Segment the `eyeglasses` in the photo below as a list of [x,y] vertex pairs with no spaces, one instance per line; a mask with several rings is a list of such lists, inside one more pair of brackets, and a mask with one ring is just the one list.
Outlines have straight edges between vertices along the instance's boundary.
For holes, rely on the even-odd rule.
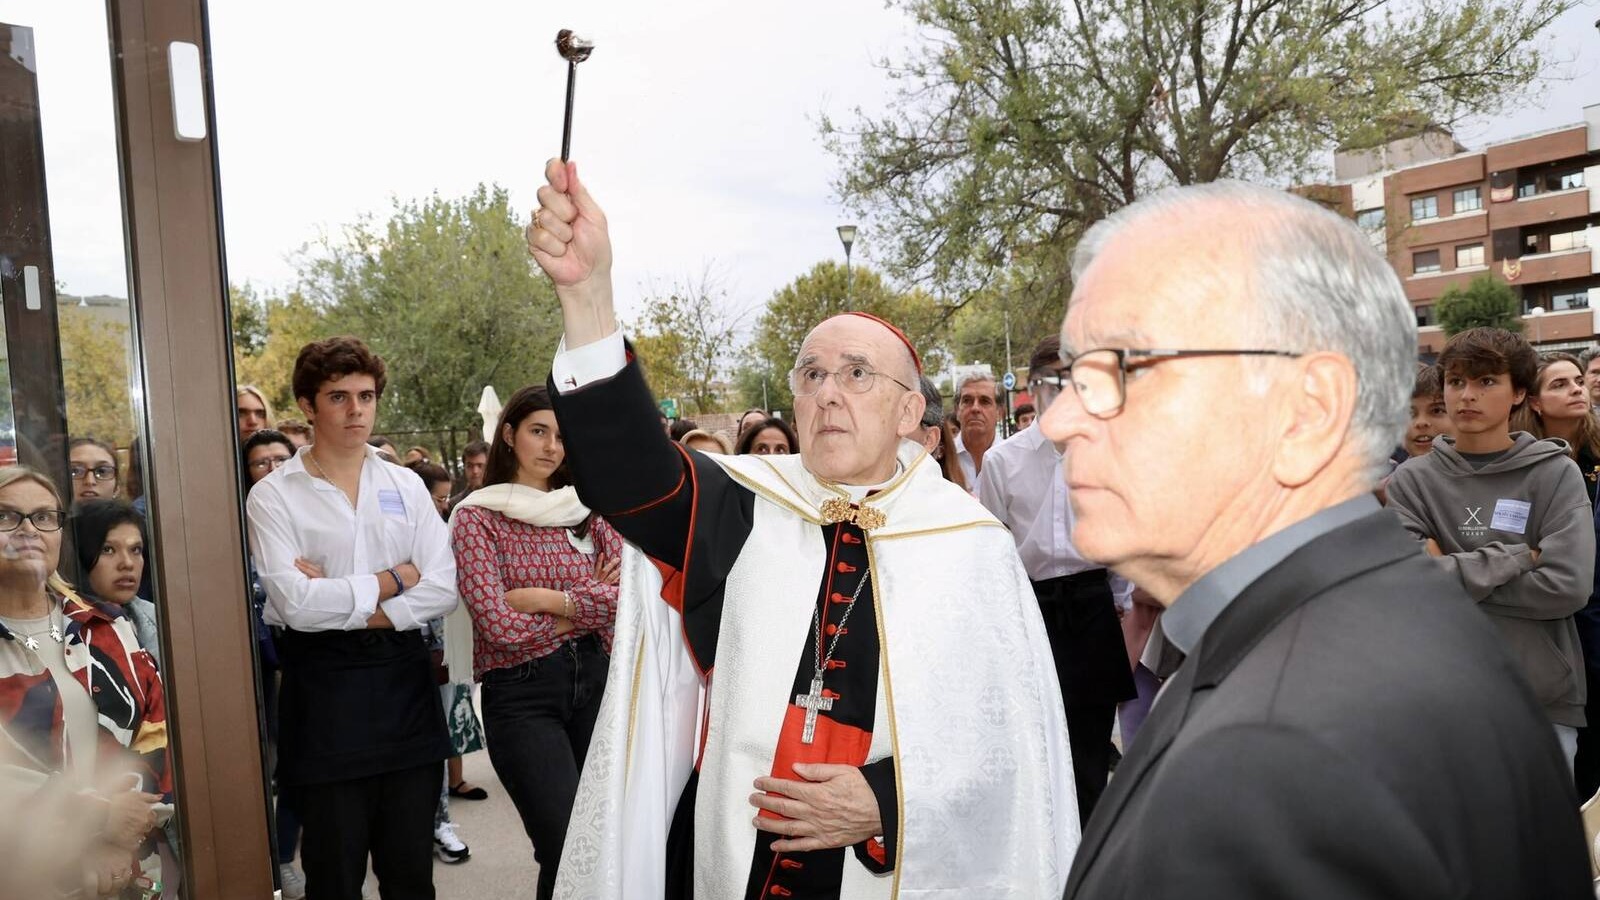
[[24,520],[31,522],[35,530],[42,532],[54,532],[62,529],[66,516],[66,512],[58,509],[44,509],[25,514],[17,510],[0,508],[0,532],[15,532]]
[[287,463],[293,457],[285,456],[272,456],[249,462],[249,468],[255,471],[265,471],[269,469],[275,469]]
[[1175,359],[1226,356],[1256,356],[1298,358],[1304,354],[1289,351],[1250,349],[1178,350],[1174,349],[1094,349],[1072,356],[1063,353],[1061,357],[1066,381],[1075,391],[1086,412],[1098,418],[1109,419],[1118,414],[1125,404],[1127,373]]
[[1068,386],[1068,369],[1064,368],[1049,374],[1043,374],[1032,377],[1028,382],[1029,392],[1036,395],[1042,390],[1054,391],[1058,392]]
[[914,389],[886,374],[880,373],[862,364],[851,364],[833,372],[812,366],[797,367],[789,373],[789,383],[792,393],[797,396],[812,396],[818,392],[828,377],[833,376],[840,388],[848,393],[863,394],[871,390],[877,377],[881,375],[909,392]]
[[111,464],[102,464],[91,467],[74,464],[69,467],[71,479],[75,481],[81,481],[92,475],[95,481],[102,482],[114,479],[116,475],[116,469]]

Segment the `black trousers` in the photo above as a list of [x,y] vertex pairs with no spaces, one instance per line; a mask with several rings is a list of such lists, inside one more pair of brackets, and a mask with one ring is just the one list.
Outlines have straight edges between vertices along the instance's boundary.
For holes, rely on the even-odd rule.
[[434,900],[432,831],[443,775],[442,762],[357,779],[289,788],[288,795],[302,822],[301,855],[308,900],[360,900],[370,855],[383,900]]
[[1080,817],[1080,827],[1084,827],[1109,782],[1112,727],[1117,704],[1078,704],[1066,706],[1066,717]]
[[1574,762],[1576,788],[1580,802],[1585,802],[1600,790],[1600,673],[1585,665],[1588,692],[1585,707],[1586,726],[1578,730],[1577,752]]
[[1085,824],[1108,783],[1112,730],[1117,704],[1137,695],[1106,571],[1102,569],[1033,583],[1063,692],[1081,823]]
[[519,813],[539,867],[537,900],[551,899],[581,770],[595,724],[606,680],[608,659],[597,637],[585,636],[542,658],[510,668],[493,670],[483,675],[482,705],[486,744],[492,766]]

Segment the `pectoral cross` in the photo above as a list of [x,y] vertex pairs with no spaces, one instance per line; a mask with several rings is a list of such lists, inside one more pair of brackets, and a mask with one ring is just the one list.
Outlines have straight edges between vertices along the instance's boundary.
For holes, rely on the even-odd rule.
[[804,725],[801,740],[805,744],[812,744],[814,740],[816,720],[819,710],[831,711],[834,699],[823,695],[823,675],[818,671],[811,680],[809,693],[795,695],[795,705],[806,710]]

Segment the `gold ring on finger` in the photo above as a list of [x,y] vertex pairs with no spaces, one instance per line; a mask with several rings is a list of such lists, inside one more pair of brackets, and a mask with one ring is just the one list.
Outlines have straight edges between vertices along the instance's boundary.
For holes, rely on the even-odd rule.
[[543,228],[541,219],[541,215],[543,211],[542,207],[534,210],[532,224],[533,228],[537,230]]

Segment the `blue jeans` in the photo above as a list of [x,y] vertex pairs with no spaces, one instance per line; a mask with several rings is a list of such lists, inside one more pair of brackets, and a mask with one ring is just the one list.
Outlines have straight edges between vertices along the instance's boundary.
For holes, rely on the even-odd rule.
[[486,672],[483,677],[482,706],[486,742],[491,764],[518,811],[532,845],[539,868],[537,900],[552,898],[556,875],[579,778],[605,686],[608,658],[598,638],[591,635],[567,642],[547,656],[517,666]]

